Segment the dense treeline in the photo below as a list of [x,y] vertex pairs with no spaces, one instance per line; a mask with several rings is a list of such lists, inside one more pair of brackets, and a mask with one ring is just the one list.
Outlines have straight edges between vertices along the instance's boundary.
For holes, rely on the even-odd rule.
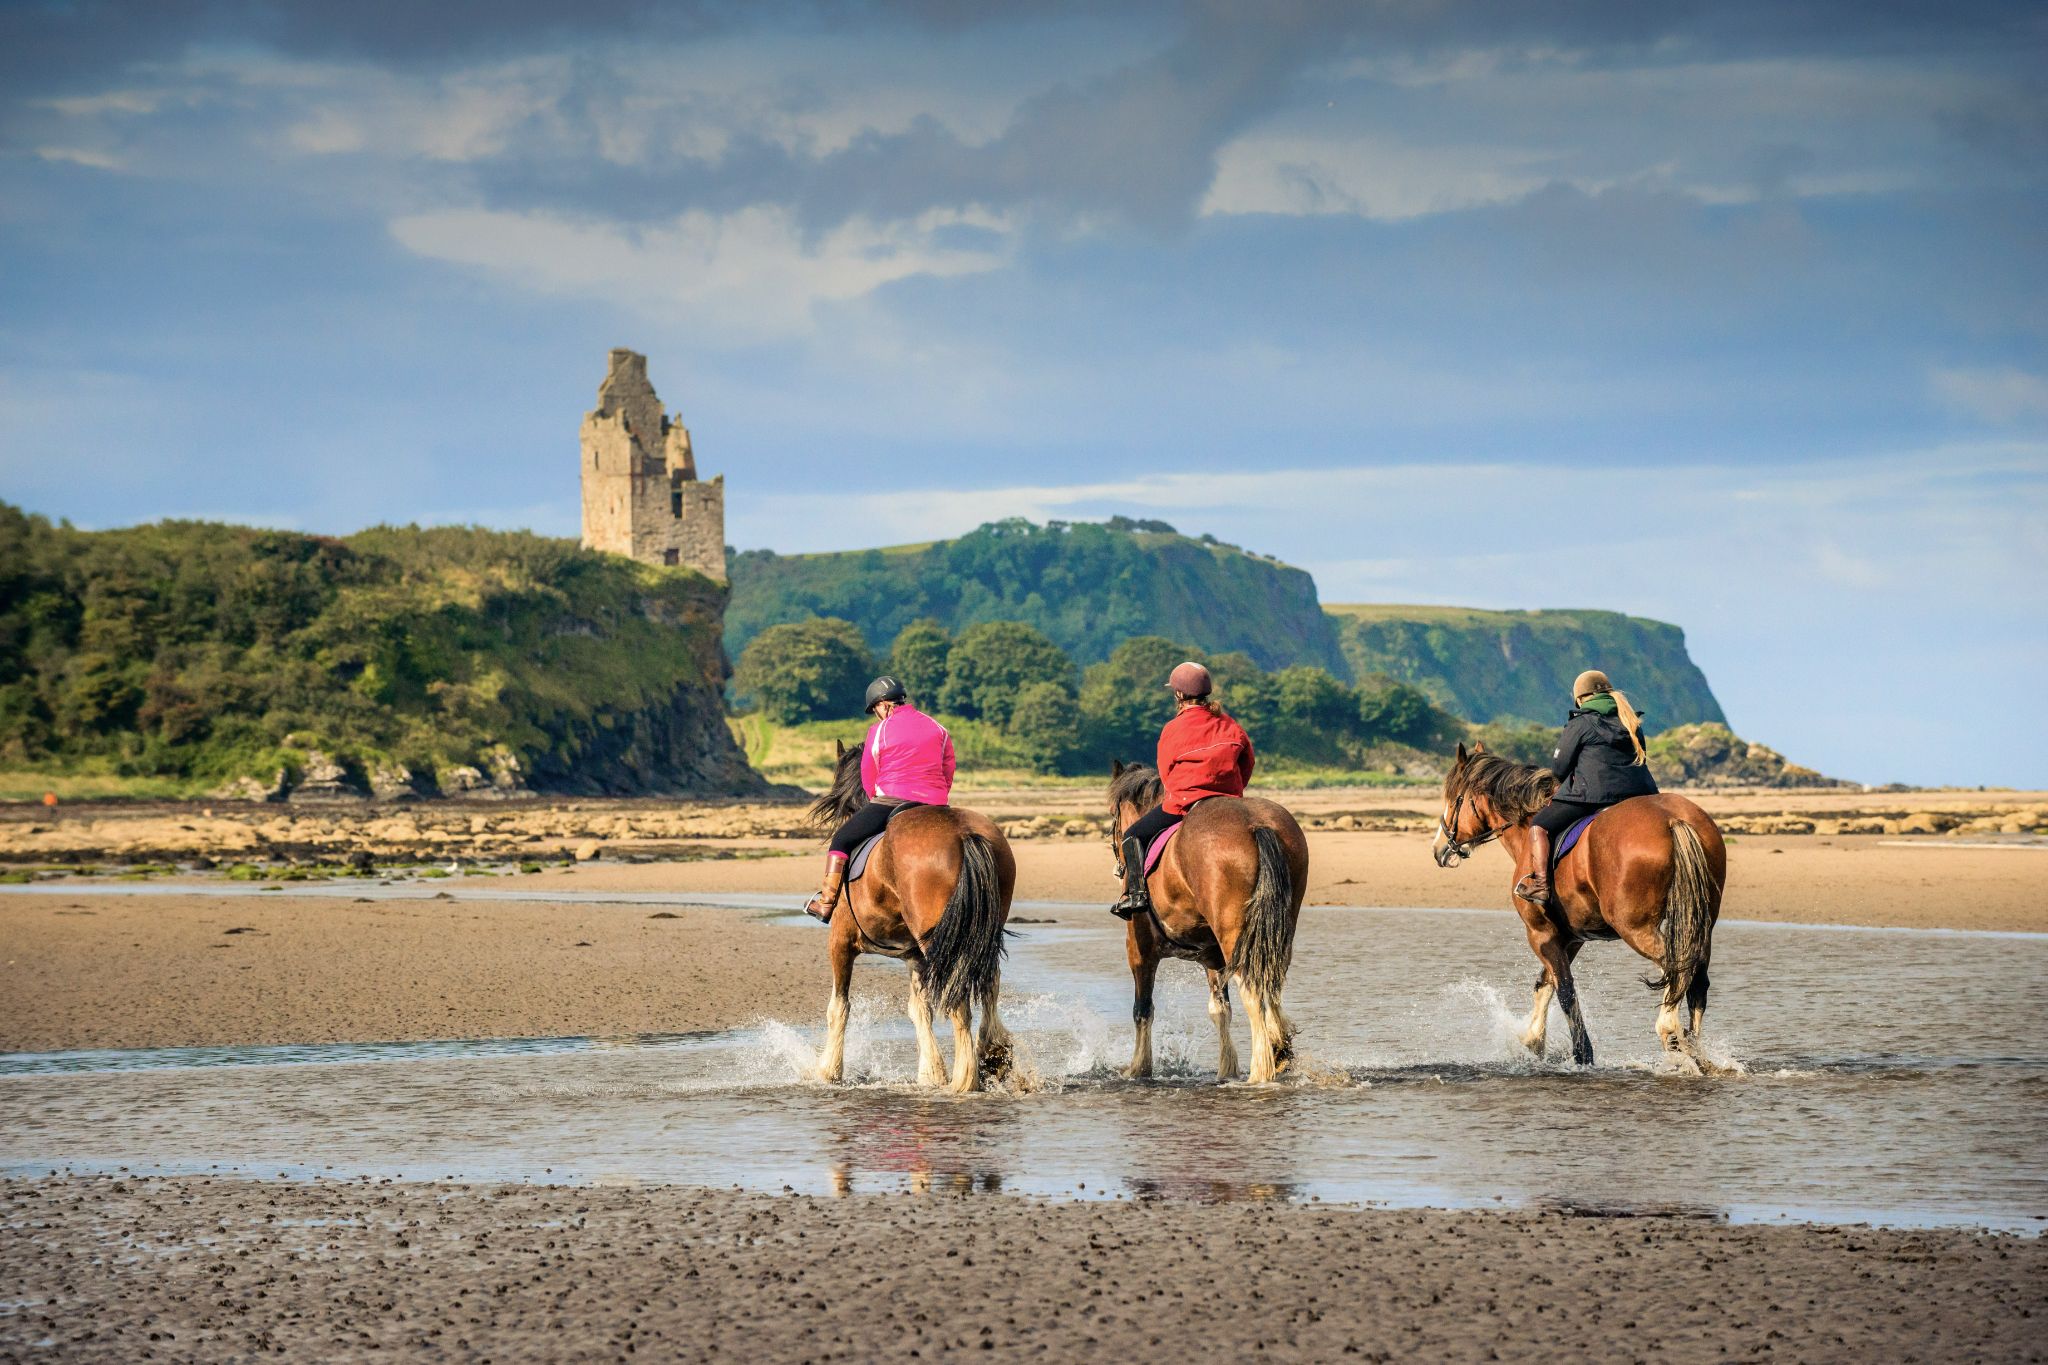
[[[732,682],[736,700],[783,724],[856,715],[864,684],[883,669],[900,676],[914,699],[940,715],[962,718],[1000,729],[1042,772],[1093,773],[1113,758],[1149,758],[1160,727],[1173,711],[1163,681],[1174,665],[1192,656],[1208,664],[1217,682],[1219,701],[1250,730],[1265,757],[1314,766],[1370,767],[1369,750],[1389,744],[1428,749],[1447,746],[1469,730],[1412,686],[1380,678],[1352,687],[1322,668],[1298,664],[1267,672],[1243,652],[1211,654],[1154,634],[1125,639],[1105,660],[1082,668],[1043,632],[1021,621],[982,622],[954,636],[936,621],[914,621],[897,634],[886,653],[876,654],[854,623],[827,618],[775,626],[761,632],[742,654]],[[1534,735],[1519,745],[1530,749],[1542,739]]]
[[583,790],[675,790],[746,776],[723,725],[718,586],[690,573],[656,570],[529,533],[381,527],[342,539],[195,522],[169,522],[109,532],[80,532],[0,503],[0,765],[173,777],[198,785],[292,770],[315,750],[334,757],[358,780],[401,769],[429,790],[440,771],[465,766],[545,786]]
[[1011,621],[1032,625],[1082,665],[1103,661],[1124,641],[1139,635],[1158,634],[1215,653],[1242,652],[1266,669],[1306,663],[1349,677],[1333,621],[1320,609],[1313,580],[1306,572],[1204,537],[1183,537],[1166,523],[1115,518],[1106,523],[1032,523],[1021,518],[991,523],[956,539],[888,550],[785,556],[759,549],[731,556],[732,599],[726,617],[726,646],[735,659],[766,628],[822,617],[849,620],[870,642],[890,641],[914,621],[930,618],[957,635],[980,623]]

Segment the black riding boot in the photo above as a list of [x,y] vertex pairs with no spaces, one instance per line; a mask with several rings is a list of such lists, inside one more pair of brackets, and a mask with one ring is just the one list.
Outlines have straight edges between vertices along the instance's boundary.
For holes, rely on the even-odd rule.
[[1547,905],[1552,894],[1549,878],[1551,837],[1548,830],[1541,826],[1532,824],[1529,828],[1527,850],[1529,869],[1513,888],[1513,894],[1540,906]]
[[1123,858],[1125,885],[1123,896],[1111,907],[1112,913],[1125,920],[1131,919],[1133,915],[1150,907],[1150,900],[1144,864],[1144,850],[1136,836],[1127,836],[1123,844]]

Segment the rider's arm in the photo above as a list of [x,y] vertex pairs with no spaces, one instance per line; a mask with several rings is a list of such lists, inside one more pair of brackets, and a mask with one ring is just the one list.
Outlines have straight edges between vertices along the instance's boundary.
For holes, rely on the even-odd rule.
[[1550,764],[1551,771],[1561,782],[1570,776],[1586,737],[1586,727],[1576,722],[1570,722],[1565,728]]
[[863,790],[871,797],[875,794],[876,772],[875,744],[882,722],[877,722],[864,736],[862,741],[861,778]]
[[956,756],[954,744],[949,732],[943,732],[942,747],[943,758],[942,762],[945,781],[949,789],[954,779],[956,768]]
[[1240,735],[1242,739],[1242,746],[1239,752],[1238,765],[1241,778],[1247,786],[1250,782],[1256,763],[1253,745],[1248,733],[1240,727]]

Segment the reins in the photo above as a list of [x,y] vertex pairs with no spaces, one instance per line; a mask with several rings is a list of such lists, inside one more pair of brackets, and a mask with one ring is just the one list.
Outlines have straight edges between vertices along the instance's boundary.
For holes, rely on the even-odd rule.
[[1449,852],[1461,859],[1468,858],[1476,848],[1497,839],[1516,822],[1509,821],[1488,830],[1468,841],[1460,842],[1455,833],[1468,792],[1468,785],[1461,784],[1448,816],[1440,815],[1439,832],[1445,841]]

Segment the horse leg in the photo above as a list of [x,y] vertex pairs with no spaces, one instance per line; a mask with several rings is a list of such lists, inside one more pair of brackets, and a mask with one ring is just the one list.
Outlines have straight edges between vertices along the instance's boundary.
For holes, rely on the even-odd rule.
[[1542,1007],[1540,1015],[1532,1017],[1531,1024],[1540,1048],[1549,1000],[1545,994],[1545,986],[1565,1013],[1571,1034],[1573,1061],[1580,1065],[1592,1065],[1593,1051],[1583,1019],[1571,968],[1580,944],[1567,940],[1559,927],[1533,908],[1524,917],[1528,941],[1544,967],[1544,976],[1539,980],[1536,1003]]
[[1210,991],[1208,1012],[1218,1032],[1218,1081],[1228,1081],[1234,1077],[1238,1068],[1238,1062],[1231,1031],[1231,1009],[1228,977],[1222,970],[1210,969],[1207,973]]
[[965,1002],[947,1012],[953,1035],[953,1065],[949,1089],[956,1094],[977,1091],[982,1087],[978,1053],[975,1047],[969,1006]]
[[1238,984],[1251,1036],[1252,1054],[1246,1083],[1256,1085],[1270,1083],[1277,1076],[1275,1041],[1271,1033],[1269,1012],[1272,1006],[1240,977]]
[[1132,1015],[1134,1024],[1134,1049],[1131,1061],[1123,1074],[1132,1079],[1147,1079],[1153,1074],[1153,1049],[1152,1042],[1154,1007],[1153,992],[1159,958],[1140,945],[1135,919],[1127,931],[1127,957],[1134,984]]
[[907,1007],[917,1038],[919,1058],[917,1081],[920,1085],[936,1087],[945,1084],[946,1078],[933,1028],[933,1018],[924,964],[914,961],[911,965],[911,984]]
[[830,962],[833,975],[832,993],[828,1005],[826,1036],[815,1075],[820,1080],[835,1084],[843,1079],[844,1049],[850,1010],[850,977],[858,947],[851,932],[845,930],[851,919],[850,913],[834,925],[830,947]]
[[1014,1052],[1012,1036],[1000,1019],[998,1006],[1000,976],[991,989],[979,1022],[977,1050],[981,1066],[985,1073],[998,1080],[1007,1077],[1011,1069]]
[[1545,1051],[1549,1011],[1556,992],[1547,967],[1538,976],[1533,986],[1532,1009],[1525,1028],[1520,1035],[1521,1045],[1540,1058]]

